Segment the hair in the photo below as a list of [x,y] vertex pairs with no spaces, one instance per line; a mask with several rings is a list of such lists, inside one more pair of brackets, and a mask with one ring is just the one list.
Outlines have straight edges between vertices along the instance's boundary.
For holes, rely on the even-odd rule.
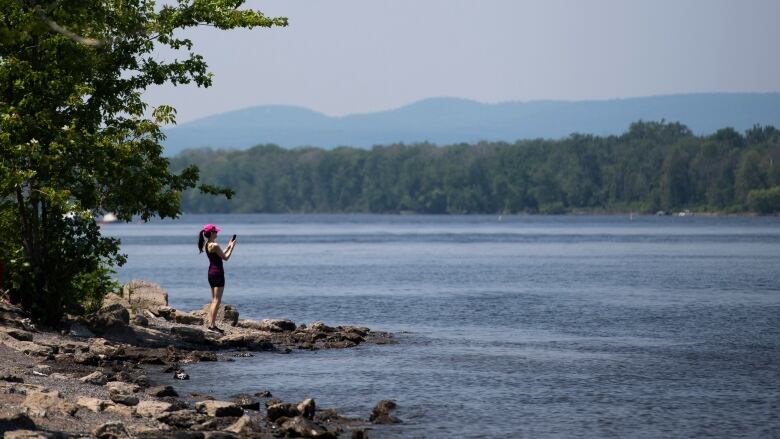
[[212,231],[206,232],[202,230],[201,230],[198,235],[198,248],[200,253],[202,253],[204,248],[204,246],[206,239],[211,237]]

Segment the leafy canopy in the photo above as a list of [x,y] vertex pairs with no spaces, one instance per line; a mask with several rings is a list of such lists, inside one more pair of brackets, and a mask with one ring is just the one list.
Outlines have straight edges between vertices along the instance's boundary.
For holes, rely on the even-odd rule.
[[[175,108],[158,106],[149,118],[141,93],[150,85],[194,83],[207,88],[213,81],[203,57],[192,51],[193,41],[180,36],[182,29],[205,25],[223,29],[287,26],[287,19],[266,17],[260,11],[241,9],[244,0],[180,0],[157,7],[152,0],[2,0],[0,19],[0,224],[0,260],[7,264],[5,284],[14,299],[34,311],[39,319],[53,322],[65,311],[74,310],[111,287],[108,267],[125,262],[115,239],[103,237],[92,219],[103,212],[114,212],[119,219],[128,221],[137,214],[143,219],[179,216],[182,190],[197,186],[200,172],[192,165],[172,174],[167,159],[161,156],[162,124],[175,122]],[[161,46],[186,53],[182,59],[162,60],[154,55]],[[204,193],[232,195],[230,190],[208,185],[198,186]]]

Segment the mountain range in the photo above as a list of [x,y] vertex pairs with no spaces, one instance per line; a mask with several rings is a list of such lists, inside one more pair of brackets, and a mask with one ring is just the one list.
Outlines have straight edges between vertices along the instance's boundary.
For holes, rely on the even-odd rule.
[[333,117],[302,107],[274,105],[252,107],[210,116],[182,124],[166,130],[165,154],[171,156],[185,149],[202,147],[246,149],[254,145],[272,143],[284,147],[312,146],[331,148],[338,146],[369,147],[382,144],[428,142],[438,144],[471,143],[483,140],[513,142],[520,139],[537,138],[558,139],[574,133],[600,135],[617,135],[625,132],[631,123],[640,120],[664,120],[684,123],[696,134],[709,134],[727,126],[742,132],[756,124],[780,126],[780,93],[730,93],[684,94],[605,100],[577,101],[536,101],[489,104],[458,98],[431,98],[392,110]]

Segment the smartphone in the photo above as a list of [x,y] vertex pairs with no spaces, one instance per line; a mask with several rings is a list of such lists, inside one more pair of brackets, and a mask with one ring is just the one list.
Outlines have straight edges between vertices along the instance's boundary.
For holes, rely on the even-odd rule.
[[235,234],[233,234],[232,239],[232,241],[236,241],[236,239],[237,235]]

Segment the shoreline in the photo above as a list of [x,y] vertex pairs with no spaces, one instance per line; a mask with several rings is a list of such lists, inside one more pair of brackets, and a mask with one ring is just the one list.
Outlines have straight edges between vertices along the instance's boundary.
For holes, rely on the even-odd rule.
[[0,432],[7,437],[103,437],[174,438],[366,437],[374,425],[401,422],[389,413],[396,407],[393,401],[382,400],[365,419],[342,417],[335,410],[317,407],[313,399],[292,403],[275,399],[269,389],[258,389],[252,394],[234,395],[226,401],[218,401],[202,391],[180,396],[174,387],[152,382],[146,373],[152,367],[181,379],[190,379],[185,370],[190,363],[215,361],[235,361],[269,352],[284,354],[294,350],[347,349],[363,344],[395,344],[393,334],[354,326],[331,327],[321,322],[300,326],[288,320],[245,320],[229,305],[221,305],[217,322],[226,334],[212,334],[203,330],[203,310],[184,312],[167,306],[167,294],[158,285],[144,281],[130,281],[123,289],[123,295],[108,294],[99,312],[85,317],[66,317],[61,331],[36,329],[25,311],[0,300]]
[[[672,212],[661,215],[654,213],[635,211],[610,210],[600,211],[576,210],[559,213],[521,212],[511,213],[433,213],[400,211],[400,212],[313,212],[221,212],[215,211],[211,212],[184,212],[183,216],[194,215],[247,216],[257,215],[268,216],[294,216],[298,217],[313,216],[375,216],[408,217],[422,216],[437,217],[455,217],[459,216],[470,217],[556,217],[579,216],[627,216],[632,215],[636,217],[719,217],[772,218],[780,216],[780,214],[763,214],[751,212],[705,211],[697,211],[693,210]],[[165,221],[174,221],[167,218]],[[116,223],[105,223],[108,225]]]

